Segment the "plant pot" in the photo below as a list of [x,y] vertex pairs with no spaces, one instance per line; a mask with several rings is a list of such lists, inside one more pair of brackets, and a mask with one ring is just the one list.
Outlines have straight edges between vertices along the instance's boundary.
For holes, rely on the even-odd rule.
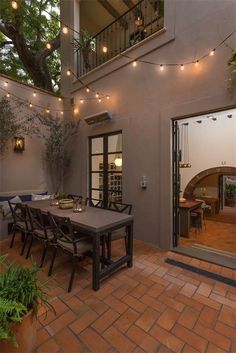
[[33,310],[30,310],[23,318],[21,322],[19,323],[14,323],[12,326],[12,330],[16,338],[17,344],[18,342],[18,347],[15,347],[11,342],[4,340],[0,341],[0,352],[3,353],[29,353],[33,352],[34,344],[36,329],[36,319],[34,314],[33,316]]

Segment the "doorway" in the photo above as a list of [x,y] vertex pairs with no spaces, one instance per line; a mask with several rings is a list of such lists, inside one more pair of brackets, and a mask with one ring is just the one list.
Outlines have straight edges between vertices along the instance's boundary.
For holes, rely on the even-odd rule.
[[179,251],[189,251],[194,256],[199,257],[199,253],[209,252],[219,259],[227,258],[235,263],[236,249],[236,157],[235,153],[236,147],[235,137],[236,133],[236,108],[219,112],[173,120],[172,124],[173,184],[173,247]]

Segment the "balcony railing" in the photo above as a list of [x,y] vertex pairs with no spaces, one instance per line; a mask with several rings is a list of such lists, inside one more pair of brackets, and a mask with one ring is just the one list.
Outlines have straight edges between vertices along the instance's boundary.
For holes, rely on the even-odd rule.
[[133,7],[89,40],[89,45],[82,47],[76,52],[77,56],[77,77],[82,76],[97,67],[148,37],[163,28],[164,10],[164,0],[142,0]]

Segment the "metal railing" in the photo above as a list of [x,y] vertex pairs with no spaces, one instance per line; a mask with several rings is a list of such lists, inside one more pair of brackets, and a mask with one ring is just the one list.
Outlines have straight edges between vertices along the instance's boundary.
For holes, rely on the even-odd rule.
[[89,45],[85,49],[81,48],[76,52],[77,58],[77,77],[80,77],[131,47],[163,28],[164,20],[164,0],[142,0],[94,36],[90,41]]

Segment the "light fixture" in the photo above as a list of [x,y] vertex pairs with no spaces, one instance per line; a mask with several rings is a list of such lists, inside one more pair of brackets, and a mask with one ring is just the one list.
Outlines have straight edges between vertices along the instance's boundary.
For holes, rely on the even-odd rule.
[[97,92],[95,96],[97,98],[99,98],[99,94]]
[[141,26],[143,24],[143,20],[139,15],[135,20],[135,22],[134,22],[137,27]]
[[13,1],[15,0],[11,1],[11,5],[14,10],[16,10],[18,7],[17,1]]
[[135,59],[132,64],[134,68],[135,67],[137,66],[137,61]]
[[33,104],[32,106],[32,103],[29,103],[29,107],[32,108]]
[[207,118],[212,120],[213,118],[213,116],[209,115],[211,116],[207,116]]
[[199,124],[203,123],[202,122],[202,120],[195,121]]
[[60,97],[58,97],[58,101],[62,101],[62,98]]
[[210,56],[213,56],[215,53],[215,49],[216,51],[215,47],[210,53]]
[[22,153],[24,151],[25,147],[25,142],[23,137],[14,137],[14,152]]
[[195,66],[198,66],[199,64],[199,60],[196,60],[195,62]]
[[36,96],[36,92],[34,90],[33,95],[35,98]]
[[162,63],[160,66],[160,71],[163,71],[164,69],[164,65]]
[[78,114],[79,110],[76,106],[73,111],[75,115]]
[[101,102],[101,98],[98,98],[98,102],[100,103]]
[[80,99],[80,103],[83,104],[84,102],[84,100],[82,99]]
[[88,94],[90,91],[90,90],[87,86],[86,91]]
[[48,43],[47,42],[46,47],[49,51],[51,49],[51,45],[52,44]]
[[68,30],[69,32],[68,27],[64,26],[62,29],[62,31],[64,34],[68,34]]
[[9,86],[8,85],[8,81],[5,81],[4,84],[5,87]]
[[122,165],[122,158],[121,157],[117,157],[114,161],[114,163],[116,167],[121,167]]
[[110,98],[109,94],[108,96],[107,94],[106,99],[109,100]]
[[103,53],[107,53],[108,49],[106,46],[105,47],[104,45],[102,49]]
[[60,114],[63,115],[64,113],[65,112],[61,111]]
[[183,72],[184,68],[184,65],[182,64],[181,63],[180,68]]
[[48,115],[50,112],[49,108],[46,108],[45,111]]
[[6,95],[7,98],[10,98],[10,94],[9,91]]
[[66,72],[67,76],[70,76],[71,74],[71,70],[69,68]]
[[231,119],[232,118],[232,114],[227,115],[228,118]]

